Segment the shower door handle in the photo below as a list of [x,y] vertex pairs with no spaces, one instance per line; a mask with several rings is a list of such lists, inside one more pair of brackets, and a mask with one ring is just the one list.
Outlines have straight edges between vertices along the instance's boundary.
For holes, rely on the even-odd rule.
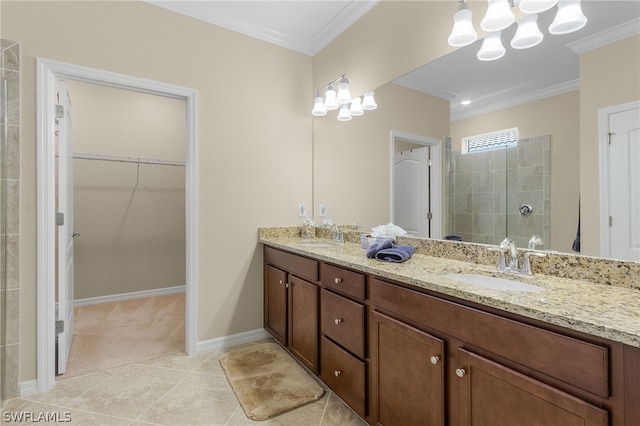
[[72,233],[72,237],[75,238],[80,237],[80,233],[79,231],[75,231]]

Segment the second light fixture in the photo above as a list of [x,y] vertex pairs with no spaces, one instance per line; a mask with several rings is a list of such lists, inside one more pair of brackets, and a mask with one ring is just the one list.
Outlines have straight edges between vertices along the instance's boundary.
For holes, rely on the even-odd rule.
[[[338,121],[347,121],[351,120],[353,116],[362,116],[365,110],[373,110],[377,108],[373,91],[366,92],[362,97],[352,98],[349,89],[349,82],[344,74],[341,77],[329,83],[316,91],[314,99],[314,105],[312,111],[312,115],[319,117],[327,115],[327,111],[339,110],[337,117]],[[326,87],[324,98],[321,93]],[[334,90],[337,84],[338,91]]]

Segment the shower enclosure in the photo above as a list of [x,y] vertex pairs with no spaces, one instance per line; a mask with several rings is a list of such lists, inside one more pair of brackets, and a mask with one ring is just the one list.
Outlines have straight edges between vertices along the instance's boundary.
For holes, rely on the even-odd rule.
[[0,38],[0,193],[0,402],[18,396],[19,372],[19,304],[20,296],[19,273],[19,204],[20,182],[20,134],[19,130],[20,120],[20,43]]

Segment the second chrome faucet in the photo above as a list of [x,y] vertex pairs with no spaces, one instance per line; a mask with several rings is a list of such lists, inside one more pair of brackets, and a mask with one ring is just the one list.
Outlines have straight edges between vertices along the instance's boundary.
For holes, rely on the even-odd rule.
[[521,255],[518,250],[514,242],[511,238],[506,238],[495,248],[490,248],[490,250],[499,252],[499,256],[497,268],[499,272],[508,272],[528,275],[532,275],[531,263],[530,256],[543,257],[547,256],[543,253],[528,251]]

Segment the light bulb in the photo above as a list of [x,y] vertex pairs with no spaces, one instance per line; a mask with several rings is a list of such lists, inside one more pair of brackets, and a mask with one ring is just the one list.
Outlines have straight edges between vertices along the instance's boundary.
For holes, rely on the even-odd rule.
[[491,61],[499,59],[503,57],[505,53],[505,49],[501,41],[501,32],[495,32],[485,36],[483,43],[480,50],[477,54],[477,58],[482,61]]
[[374,98],[374,93],[373,91],[369,91],[364,94],[362,102],[362,109],[365,110],[374,110],[378,107]]
[[481,22],[481,27],[484,31],[491,32],[501,31],[511,25],[515,19],[515,14],[511,11],[508,0],[488,0],[488,8],[485,16]]
[[352,116],[362,116],[364,112],[362,107],[361,98],[359,97],[355,97],[357,98],[353,98],[351,104],[350,108],[350,112]]
[[338,121],[349,121],[353,118],[349,110],[349,105],[347,104],[343,104],[341,105],[340,106],[339,113],[337,117]]
[[336,99],[336,92],[333,85],[331,83],[325,93],[325,97],[324,104],[325,108],[329,111],[335,110],[339,108],[339,105]]
[[580,2],[580,0],[560,0],[558,3],[558,11],[556,17],[549,27],[549,31],[551,34],[558,35],[570,33],[578,30],[582,28],[586,25],[587,19],[582,12]]
[[534,15],[529,15],[519,21],[517,31],[511,42],[511,46],[515,49],[526,49],[538,45],[543,39],[543,35],[537,25],[538,14],[532,14]]
[[462,3],[460,8],[454,16],[454,26],[448,40],[449,45],[456,47],[460,47],[468,45],[474,42],[477,38],[477,33],[473,27],[472,18],[472,11],[470,10]]
[[312,110],[312,115],[317,116],[324,116],[328,113],[324,105],[324,100],[319,91],[318,91],[314,99],[314,106]]
[[349,83],[346,77],[343,75],[338,85],[338,91],[336,100],[339,105],[346,104],[350,103],[352,99],[351,95],[349,91]]
[[520,0],[519,8],[523,13],[530,14],[538,14],[550,9],[557,4],[558,0]]

